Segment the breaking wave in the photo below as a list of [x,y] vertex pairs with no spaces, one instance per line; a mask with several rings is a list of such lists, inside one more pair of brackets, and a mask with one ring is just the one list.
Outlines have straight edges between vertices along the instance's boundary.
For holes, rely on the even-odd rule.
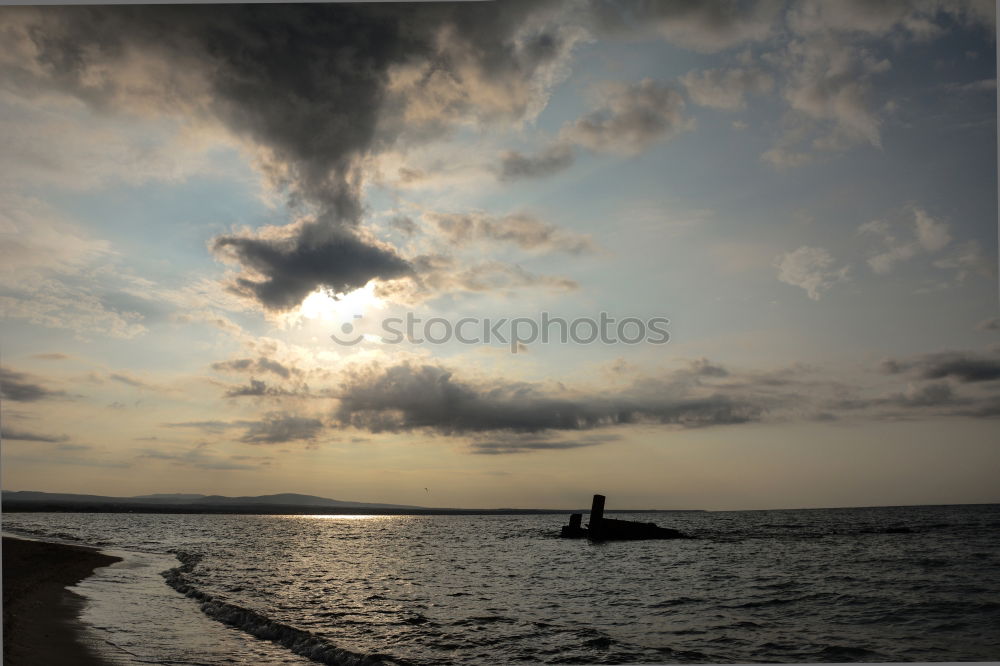
[[331,666],[407,666],[407,662],[382,654],[361,654],[337,647],[316,634],[273,620],[256,611],[217,599],[188,582],[186,577],[197,565],[201,558],[198,554],[176,551],[175,555],[181,564],[161,573],[168,585],[186,596],[199,602],[201,610],[211,618],[260,639],[276,643],[299,655],[319,663]]

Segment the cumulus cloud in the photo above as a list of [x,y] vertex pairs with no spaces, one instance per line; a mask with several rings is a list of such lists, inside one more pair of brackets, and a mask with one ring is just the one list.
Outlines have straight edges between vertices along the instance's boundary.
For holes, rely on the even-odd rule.
[[749,68],[714,69],[699,71],[691,71],[680,79],[692,101],[697,105],[729,110],[739,110],[746,107],[746,95],[751,94],[762,94],[772,91],[775,79],[760,68]]
[[566,22],[560,8],[552,3],[464,3],[424,5],[333,4],[321,5],[257,5],[247,8],[212,6],[106,7],[24,8],[7,13],[9,45],[0,68],[24,97],[52,90],[78,97],[94,109],[155,115],[169,109],[221,124],[252,147],[269,182],[288,191],[292,205],[307,204],[316,214],[310,223],[295,224],[266,238],[249,231],[216,237],[212,249],[243,267],[232,288],[269,310],[287,310],[315,289],[350,290],[374,279],[398,277],[409,267],[395,252],[359,231],[365,158],[400,141],[413,142],[435,136],[461,122],[520,121],[540,111],[550,86],[564,75],[567,56],[584,33]]
[[810,39],[791,42],[784,53],[784,65],[789,74],[789,82],[782,93],[792,109],[813,120],[830,124],[833,132],[814,143],[814,147],[824,149],[840,149],[860,143],[867,143],[877,148],[881,147],[881,121],[870,101],[873,77],[891,69],[890,61],[875,54],[866,48],[826,35],[822,35]]
[[694,126],[694,121],[684,116],[684,100],[680,93],[670,87],[650,79],[645,79],[635,84],[607,81],[593,87],[594,109],[562,128],[558,138],[531,157],[518,152],[504,152],[497,173],[501,181],[546,176],[568,168],[575,160],[573,146],[580,146],[596,152],[630,155],[640,154],[656,143]]
[[[987,2],[889,0],[875,3],[853,0],[831,3],[812,0],[791,4],[785,16],[793,37],[784,49],[764,55],[764,59],[776,66],[784,81],[781,94],[798,120],[809,131],[791,130],[771,149],[762,154],[762,158],[780,168],[800,166],[813,161],[815,152],[839,152],[861,145],[867,145],[880,149],[884,109],[892,108],[895,102],[875,99],[874,80],[892,68],[892,62],[879,51],[873,38],[890,35],[897,46],[908,41],[930,39],[944,34],[954,21],[967,26],[978,25],[992,30],[995,21],[993,7]],[[795,140],[788,133],[799,133]]]
[[645,423],[669,424],[682,427],[702,427],[760,420],[765,408],[756,402],[710,392],[699,394],[682,392],[681,387],[658,384],[637,386],[620,394],[560,394],[528,383],[502,382],[479,384],[459,379],[442,367],[431,365],[402,364],[397,366],[360,368],[346,374],[337,395],[340,405],[335,415],[339,424],[375,432],[423,429],[447,435],[502,431],[525,433],[585,430],[608,426]]
[[845,266],[838,268],[834,268],[835,260],[826,249],[815,247],[803,246],[795,250],[781,255],[773,262],[778,271],[778,279],[782,282],[805,289],[810,299],[818,300],[823,292],[828,290],[835,285],[847,279],[849,267]]
[[577,254],[594,250],[594,244],[590,237],[573,233],[544,222],[526,213],[519,213],[498,217],[480,212],[462,213],[425,213],[424,218],[446,237],[451,244],[460,245],[479,240],[487,240],[512,243],[525,250],[562,251]]
[[598,103],[597,108],[563,129],[562,134],[565,139],[595,151],[625,154],[636,154],[646,149],[655,141],[666,138],[692,127],[692,122],[683,115],[684,101],[680,93],[672,88],[650,79],[645,79],[639,83],[630,85],[619,82],[605,82],[596,88]]
[[213,240],[212,247],[219,255],[242,265],[245,272],[230,285],[233,291],[256,299],[267,310],[284,311],[300,304],[308,294],[320,287],[339,293],[346,293],[362,287],[374,278],[389,280],[405,274],[411,270],[409,263],[384,244],[363,240],[356,235],[311,220],[279,229],[269,228],[260,232],[219,236]]

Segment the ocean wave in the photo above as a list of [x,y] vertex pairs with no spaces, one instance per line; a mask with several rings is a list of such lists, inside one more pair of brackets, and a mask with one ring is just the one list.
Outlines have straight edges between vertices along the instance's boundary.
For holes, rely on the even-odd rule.
[[174,552],[181,565],[161,573],[168,585],[186,596],[199,602],[201,609],[207,616],[224,624],[234,627],[257,638],[273,642],[313,661],[331,666],[406,666],[406,662],[381,654],[362,654],[343,649],[312,633],[271,619],[259,612],[217,599],[188,582],[187,577],[202,559],[200,554],[180,551]]

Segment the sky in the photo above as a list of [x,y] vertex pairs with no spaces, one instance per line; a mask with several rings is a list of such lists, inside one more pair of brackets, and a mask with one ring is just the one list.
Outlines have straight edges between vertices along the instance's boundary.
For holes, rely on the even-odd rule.
[[998,295],[995,7],[990,1],[690,2],[553,0],[545,2],[0,8],[0,171],[0,280],[3,489],[122,495],[172,492],[241,495],[298,492],[345,500],[455,507],[579,508],[601,491],[612,508],[742,509],[1000,502],[1000,318]]

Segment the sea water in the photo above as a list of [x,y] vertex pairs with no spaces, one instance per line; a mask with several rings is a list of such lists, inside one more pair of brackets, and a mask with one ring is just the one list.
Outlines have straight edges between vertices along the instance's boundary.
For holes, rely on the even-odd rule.
[[1000,660],[1000,505],[614,515],[680,529],[698,538],[689,540],[595,543],[557,538],[566,516],[297,516],[5,513],[4,531],[92,545],[125,559],[76,586],[88,601],[82,618],[98,638],[125,663],[246,664],[358,664],[378,662],[408,664],[933,661]]

